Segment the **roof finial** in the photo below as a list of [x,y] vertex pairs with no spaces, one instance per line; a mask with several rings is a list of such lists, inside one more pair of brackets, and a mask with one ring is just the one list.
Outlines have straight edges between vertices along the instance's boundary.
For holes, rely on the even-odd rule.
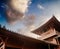
[[54,17],[55,17],[54,13],[53,16]]

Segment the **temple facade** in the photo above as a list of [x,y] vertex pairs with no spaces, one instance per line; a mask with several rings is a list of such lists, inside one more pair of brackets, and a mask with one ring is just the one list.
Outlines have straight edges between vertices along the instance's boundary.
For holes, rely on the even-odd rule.
[[37,38],[37,39],[29,37],[29,36],[22,35],[12,31],[7,30],[5,27],[1,27],[0,25],[0,49],[60,49],[60,22],[53,16],[50,20],[40,27],[33,31],[31,32],[39,35],[42,36]]
[[[42,37],[38,38],[42,40],[49,41],[51,43],[53,43],[59,45],[60,48],[60,23],[56,18],[54,15],[53,17],[40,27],[33,31],[32,32],[36,34],[38,34]],[[59,47],[58,49],[60,49]]]

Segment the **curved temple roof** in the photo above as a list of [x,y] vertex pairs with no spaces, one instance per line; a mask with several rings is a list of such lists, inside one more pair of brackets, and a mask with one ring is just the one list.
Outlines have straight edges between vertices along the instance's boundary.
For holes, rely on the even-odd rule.
[[51,43],[47,41],[37,39],[29,37],[30,36],[23,35],[13,32],[10,31],[5,29],[6,28],[0,28],[0,38],[1,36],[6,43],[6,46],[11,47],[17,47],[15,48],[19,47],[18,48],[24,44],[25,43],[30,43],[31,45],[34,44],[35,45],[36,44],[40,44],[38,43],[46,45],[48,44],[57,45],[52,43]]
[[41,34],[41,33],[45,32],[51,28],[55,28],[56,30],[60,32],[60,23],[56,18],[54,15],[53,17],[40,27],[36,29],[33,31],[32,32],[37,34]]

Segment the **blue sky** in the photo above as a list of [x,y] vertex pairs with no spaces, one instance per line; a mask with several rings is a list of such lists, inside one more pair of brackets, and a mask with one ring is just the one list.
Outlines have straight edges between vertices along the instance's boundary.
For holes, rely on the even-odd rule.
[[[6,4],[6,1],[8,0],[0,0],[0,23],[2,26],[6,26],[7,29],[18,32],[19,30],[23,30],[27,31],[33,29],[33,30],[37,28],[43,24],[47,21],[54,15],[56,16],[59,21],[60,21],[60,16],[59,18],[60,14],[60,0],[33,0],[29,1],[32,3],[28,6],[28,10],[29,11],[25,12],[25,17],[29,17],[26,15],[34,15],[35,17],[35,19],[32,25],[31,25],[30,25],[29,24],[30,28],[28,28],[28,24],[23,23],[26,22],[25,19],[23,19],[17,22],[16,24],[12,25],[8,23],[6,16],[6,8],[4,4]],[[34,27],[30,27],[32,26]],[[19,0],[17,0],[17,1],[18,1]],[[28,19],[28,21],[29,21],[29,20]],[[28,22],[27,21],[27,23],[28,23]]]

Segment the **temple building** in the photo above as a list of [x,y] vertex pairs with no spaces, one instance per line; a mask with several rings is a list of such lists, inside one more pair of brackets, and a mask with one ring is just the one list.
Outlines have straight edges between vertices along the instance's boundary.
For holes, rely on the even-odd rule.
[[[54,15],[50,20],[40,27],[33,31],[31,32],[37,35],[41,36],[42,37],[37,37],[37,39],[35,38],[30,37],[25,35],[19,34],[15,32],[7,30],[5,27],[1,27],[0,25],[0,49],[60,49],[60,23],[55,17]],[[28,32],[27,31],[27,33],[28,33]]]
[[[48,42],[60,45],[60,23],[56,18],[54,15],[53,17],[40,27],[33,31],[32,32],[36,34],[38,34],[42,37],[38,38],[41,40],[50,41]],[[60,49],[59,47],[58,49]]]

